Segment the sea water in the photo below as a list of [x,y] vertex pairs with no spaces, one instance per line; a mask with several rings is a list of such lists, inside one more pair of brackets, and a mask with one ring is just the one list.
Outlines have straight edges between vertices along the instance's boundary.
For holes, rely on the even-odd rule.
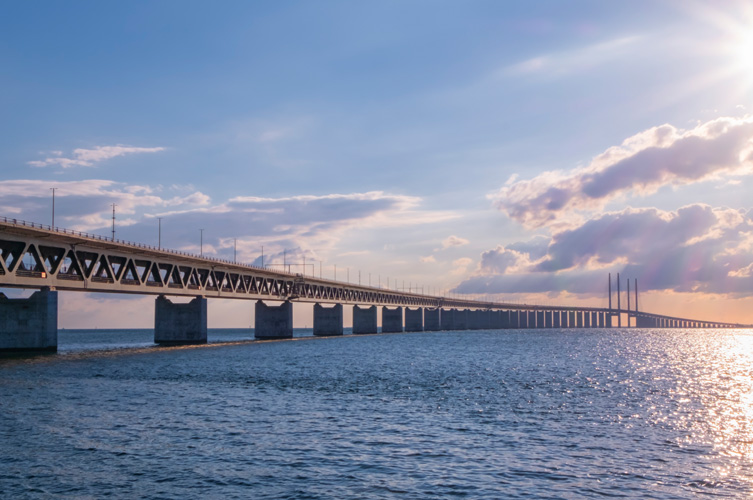
[[687,498],[700,497],[747,498],[753,495],[753,332],[745,330],[651,330],[629,329],[457,331],[313,338],[310,330],[296,331],[296,340],[255,342],[249,330],[210,330],[208,346],[160,348],[152,345],[152,330],[60,330],[58,355],[0,358],[0,497],[5,498],[402,498]]

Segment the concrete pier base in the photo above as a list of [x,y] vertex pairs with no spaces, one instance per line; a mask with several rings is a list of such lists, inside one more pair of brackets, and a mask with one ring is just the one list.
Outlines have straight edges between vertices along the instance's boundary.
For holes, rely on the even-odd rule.
[[28,299],[9,299],[4,294],[0,293],[0,352],[24,351],[57,352],[57,328],[58,302],[57,291],[46,289],[34,292]]
[[437,331],[441,329],[440,316],[440,308],[424,308],[424,331]]
[[465,309],[461,310],[457,310],[455,318],[455,330],[465,330],[469,329],[468,326],[468,319],[471,312],[469,309]]
[[406,307],[405,312],[405,332],[418,332],[424,330],[424,312],[423,308],[411,309]]
[[314,306],[313,334],[316,336],[332,336],[343,335],[343,308],[342,304],[337,304],[332,307],[324,307],[317,302]]
[[440,319],[441,325],[441,329],[446,331],[455,329],[455,313],[458,311],[455,309],[441,309],[441,314]]
[[512,312],[508,310],[507,310],[500,311],[501,326],[499,327],[503,329],[508,329],[512,327],[511,324],[511,316]]
[[172,302],[164,295],[159,295],[155,301],[154,343],[165,345],[180,345],[203,344],[207,343],[207,299],[203,297],[197,297],[185,304],[176,304]]
[[377,318],[377,306],[365,307],[354,305],[353,308],[353,325],[352,330],[353,334],[374,334],[378,333]]
[[382,333],[394,333],[403,332],[403,307],[398,307],[391,309],[387,307],[382,307]]
[[260,339],[287,339],[293,337],[293,306],[291,302],[287,301],[278,306],[269,306],[259,299],[255,306],[255,338]]

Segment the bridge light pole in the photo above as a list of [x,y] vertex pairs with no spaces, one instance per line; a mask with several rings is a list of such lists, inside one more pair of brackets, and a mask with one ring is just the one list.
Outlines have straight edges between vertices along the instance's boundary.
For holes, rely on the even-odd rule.
[[52,191],[52,216],[51,229],[54,229],[55,225],[55,191],[60,188],[58,188],[54,187],[49,189]]
[[116,205],[114,202],[112,205],[112,240],[114,243],[115,239],[115,209]]

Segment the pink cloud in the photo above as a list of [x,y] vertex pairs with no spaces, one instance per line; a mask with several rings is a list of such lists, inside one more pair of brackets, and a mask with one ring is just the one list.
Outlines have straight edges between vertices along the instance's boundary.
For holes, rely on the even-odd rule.
[[609,201],[622,196],[645,196],[666,185],[681,185],[699,182],[727,175],[749,175],[753,167],[753,118],[719,118],[686,131],[680,130],[668,125],[653,128],[626,139],[622,145],[609,149],[594,159],[589,166],[567,172],[546,172],[529,180],[513,180],[492,196],[494,205],[513,219],[531,228],[554,225],[575,214],[601,209]]

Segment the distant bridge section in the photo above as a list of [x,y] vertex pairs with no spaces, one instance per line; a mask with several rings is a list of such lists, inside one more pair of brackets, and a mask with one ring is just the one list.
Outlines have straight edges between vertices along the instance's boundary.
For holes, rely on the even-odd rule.
[[[289,273],[139,244],[8,218],[0,218],[0,286],[42,290],[28,299],[8,299],[0,293],[0,349],[26,349],[42,343],[57,345],[57,291],[80,291],[156,295],[155,316],[155,341],[166,344],[206,342],[206,298],[221,298],[257,301],[255,336],[259,338],[292,337],[292,302],[335,304],[335,310],[322,306],[315,308],[314,329],[319,334],[342,332],[342,304],[354,305],[354,332],[377,333],[376,306],[382,306],[383,330],[414,331],[448,329],[519,328],[575,328],[612,327],[613,317],[625,314],[639,327],[664,328],[731,328],[745,326],[731,323],[700,321],[619,309],[558,306],[542,306],[469,300],[403,292]],[[166,296],[180,296],[193,298],[189,304],[173,304]],[[31,338],[28,329],[44,340],[27,344],[18,340]],[[283,302],[278,306],[270,306],[260,301]]]

